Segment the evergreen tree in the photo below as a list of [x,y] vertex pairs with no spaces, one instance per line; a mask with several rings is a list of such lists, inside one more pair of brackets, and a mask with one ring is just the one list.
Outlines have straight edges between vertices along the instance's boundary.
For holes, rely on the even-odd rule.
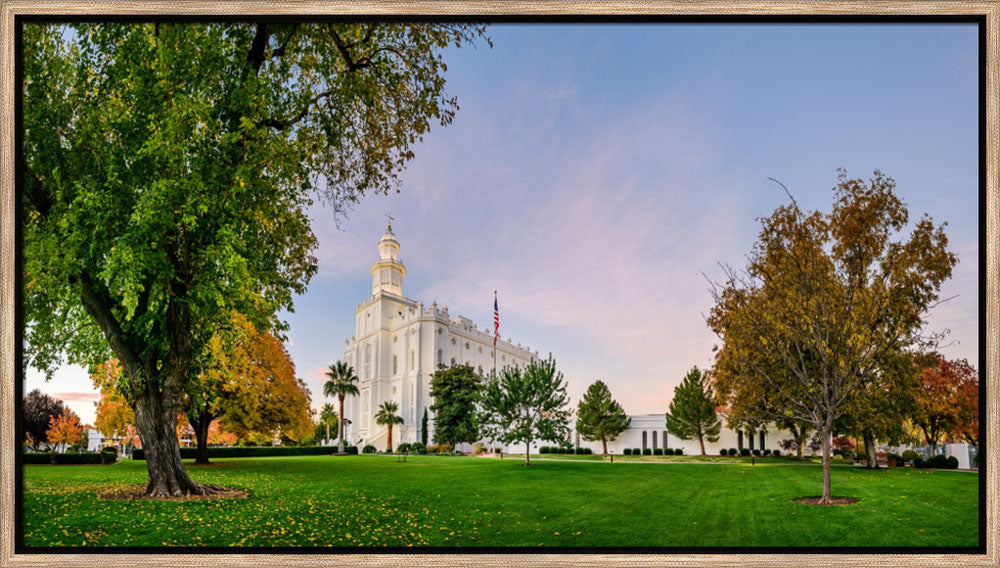
[[593,441],[600,440],[602,444],[602,452],[607,455],[607,441],[616,439],[619,435],[630,427],[630,420],[620,405],[611,396],[609,389],[602,381],[598,380],[589,387],[583,398],[578,404],[576,430],[586,441]]
[[449,443],[453,445],[460,443],[471,443],[478,440],[478,432],[475,419],[476,403],[482,382],[480,378],[472,367],[467,365],[457,365],[449,368],[440,368],[432,376],[429,395],[436,401],[430,408],[436,411],[434,441],[440,443]]
[[675,388],[673,399],[669,406],[669,411],[666,415],[666,426],[669,433],[684,440],[698,439],[703,457],[705,454],[704,439],[714,443],[718,440],[721,427],[721,423],[717,416],[713,394],[704,374],[695,366],[685,377],[681,384]]
[[428,441],[428,424],[429,426],[428,411],[426,407],[425,407],[423,415],[421,422],[421,442],[426,448]]

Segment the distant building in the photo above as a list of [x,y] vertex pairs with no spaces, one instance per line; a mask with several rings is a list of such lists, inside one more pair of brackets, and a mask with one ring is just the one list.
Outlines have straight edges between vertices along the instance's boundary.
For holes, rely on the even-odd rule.
[[[400,245],[389,223],[378,245],[378,257],[372,266],[372,295],[356,307],[355,315],[356,332],[345,344],[344,360],[356,370],[360,395],[345,398],[346,440],[352,443],[372,444],[383,450],[386,444],[387,427],[376,425],[374,417],[383,401],[396,401],[404,423],[393,427],[393,445],[421,440],[420,425],[423,414],[434,403],[429,394],[431,376],[438,367],[466,364],[483,372],[492,372],[494,361],[492,330],[479,330],[471,320],[460,315],[450,316],[447,307],[439,308],[435,301],[429,307],[403,295],[403,281],[406,271],[399,254]],[[499,339],[496,345],[496,367],[524,366],[538,358],[538,351]],[[433,439],[433,420],[429,419],[428,440]]]

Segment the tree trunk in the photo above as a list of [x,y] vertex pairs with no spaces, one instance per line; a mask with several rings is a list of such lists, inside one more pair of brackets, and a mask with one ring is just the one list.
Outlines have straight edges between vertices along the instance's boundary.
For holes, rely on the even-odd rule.
[[792,432],[794,436],[797,449],[797,460],[804,460],[804,447],[806,439],[806,430],[804,426],[800,426],[797,430],[793,428]]
[[325,442],[329,443],[330,437],[330,432],[329,428],[330,426],[328,418],[325,421],[326,429],[326,433]]
[[607,443],[605,438],[603,436],[601,440],[602,442],[603,454],[606,455],[607,455]]
[[831,500],[831,437],[829,431],[820,432],[821,439],[822,451],[823,477],[823,493],[819,504],[824,505],[830,504]]
[[526,466],[530,466],[530,448],[531,440],[527,440],[526,443],[526,455],[525,453],[526,460],[525,464]]
[[866,451],[866,469],[879,469],[878,465],[877,454],[874,436],[872,434],[865,432],[862,436]]
[[209,427],[212,420],[212,416],[205,414],[200,414],[198,418],[198,422],[195,426],[195,432],[197,448],[196,464],[209,464],[207,445],[207,440]]
[[701,456],[706,456],[704,441],[702,436],[699,436],[699,440],[701,452]]
[[343,413],[344,405],[344,394],[338,395],[339,401],[338,430],[338,454],[342,454],[345,452],[344,443],[344,411]]
[[388,424],[387,447],[387,453],[392,453],[392,423]]
[[198,494],[205,494],[209,488],[198,484],[190,478],[182,465],[179,445],[176,432],[177,422],[176,408],[165,408],[160,395],[155,387],[150,386],[137,401],[135,406],[136,426],[142,441],[149,479],[145,494],[151,497],[162,497]]

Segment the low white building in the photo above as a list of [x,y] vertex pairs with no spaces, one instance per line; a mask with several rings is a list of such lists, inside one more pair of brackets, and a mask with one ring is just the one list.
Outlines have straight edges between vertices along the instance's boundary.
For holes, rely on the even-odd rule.
[[[606,443],[609,453],[621,455],[625,449],[633,450],[682,449],[685,455],[698,455],[702,452],[698,440],[681,440],[667,432],[665,413],[628,416],[631,421],[630,428],[613,440]],[[705,451],[707,455],[719,455],[722,449],[780,450],[779,442],[794,437],[790,432],[777,428],[772,425],[753,434],[744,431],[728,429],[725,425],[725,416],[720,414],[720,419],[723,424],[718,440],[714,442],[705,441]],[[601,453],[603,444],[599,441],[587,442],[575,431],[575,419],[570,421],[570,441],[574,447],[589,448],[594,453]],[[533,453],[537,453],[539,447],[559,445],[546,441],[539,441],[531,445]],[[524,453],[525,444],[513,444],[506,450],[513,453]]]

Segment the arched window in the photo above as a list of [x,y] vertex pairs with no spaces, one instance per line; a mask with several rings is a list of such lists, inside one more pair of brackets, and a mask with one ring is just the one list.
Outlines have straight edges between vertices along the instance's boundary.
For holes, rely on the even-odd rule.
[[371,348],[370,344],[366,345],[364,350],[365,366],[365,378],[371,378]]
[[656,450],[658,448],[657,439],[657,432],[653,430],[652,435],[652,449]]
[[760,433],[760,450],[762,451],[767,448],[766,447],[765,443],[766,439],[766,434],[763,430]]
[[439,349],[437,353],[437,364],[442,366],[443,362],[443,350]]
[[668,437],[668,433],[665,429],[662,434],[662,441],[663,447],[665,450],[669,448]]
[[742,429],[737,431],[738,441],[738,450],[742,450],[744,446],[743,433]]
[[647,448],[647,432],[643,430],[642,435],[642,449],[644,452]]
[[398,370],[398,359],[397,355],[393,355],[392,362],[392,371],[393,375],[397,374]]
[[450,362],[452,367],[456,365],[456,359],[453,357],[452,357]]

